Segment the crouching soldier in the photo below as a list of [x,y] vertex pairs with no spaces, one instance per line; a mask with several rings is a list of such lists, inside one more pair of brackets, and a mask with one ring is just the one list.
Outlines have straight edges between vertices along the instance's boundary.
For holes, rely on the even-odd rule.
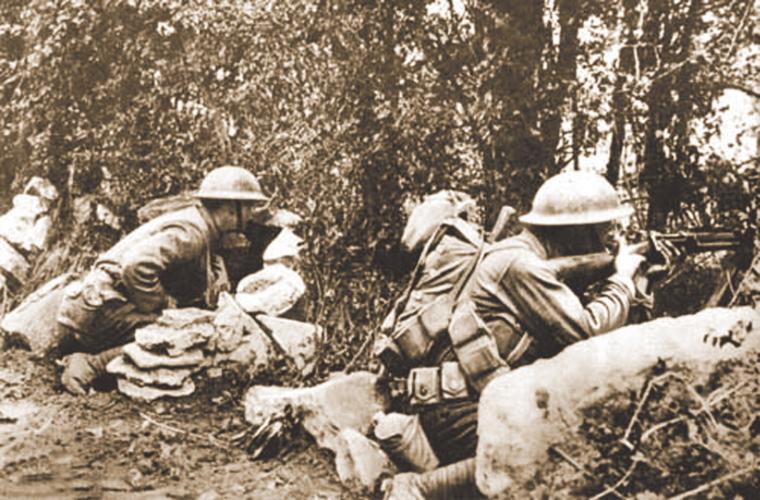
[[84,395],[93,382],[104,373],[107,363],[119,354],[122,346],[134,340],[135,330],[155,320],[164,308],[194,306],[215,307],[218,295],[230,288],[224,263],[218,253],[222,236],[228,232],[243,232],[249,223],[258,221],[265,212],[269,199],[264,194],[256,177],[241,167],[225,166],[213,170],[204,178],[196,195],[199,203],[184,209],[164,214],[140,226],[100,257],[85,277],[66,288],[57,316],[62,354],[73,352],[62,359],[61,383],[69,392]]
[[378,441],[396,460],[410,464],[414,472],[396,475],[386,491],[388,498],[471,498],[480,496],[474,482],[477,435],[477,409],[479,394],[490,380],[507,371],[556,354],[571,343],[613,330],[625,324],[635,292],[633,277],[644,258],[621,245],[615,260],[615,273],[607,279],[599,293],[586,304],[560,279],[548,259],[602,251],[614,220],[629,216],[633,210],[620,204],[614,188],[600,175],[582,172],[568,172],[551,177],[537,192],[530,212],[519,219],[525,227],[522,233],[489,246],[482,244],[471,258],[472,277],[462,276],[446,300],[455,304],[449,314],[442,308],[431,317],[398,326],[390,336],[395,351],[402,360],[414,360],[402,381],[407,417],[391,414],[379,418],[375,430]]

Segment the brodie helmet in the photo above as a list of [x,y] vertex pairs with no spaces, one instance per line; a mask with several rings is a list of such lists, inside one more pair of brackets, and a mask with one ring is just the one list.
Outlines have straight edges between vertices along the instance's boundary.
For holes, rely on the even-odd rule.
[[266,202],[270,200],[263,192],[256,176],[244,168],[236,166],[223,166],[214,169],[205,176],[195,196],[200,199],[211,200],[256,201]]
[[570,171],[550,177],[539,189],[534,198],[531,211],[519,218],[522,223],[535,226],[558,226],[594,224],[611,221],[629,216],[633,213],[633,208],[621,204],[614,188],[603,176],[590,172]]

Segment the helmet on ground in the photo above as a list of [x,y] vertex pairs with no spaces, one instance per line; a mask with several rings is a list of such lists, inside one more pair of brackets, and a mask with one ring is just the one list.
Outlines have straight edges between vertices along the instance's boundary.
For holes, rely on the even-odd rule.
[[213,200],[254,201],[268,201],[269,199],[263,192],[256,176],[244,168],[236,166],[224,166],[214,169],[206,175],[195,195],[198,199]]
[[590,172],[570,171],[550,177],[539,189],[534,198],[531,211],[519,218],[522,223],[537,226],[557,226],[593,224],[611,221],[632,215],[633,208],[622,205],[614,188],[603,176]]

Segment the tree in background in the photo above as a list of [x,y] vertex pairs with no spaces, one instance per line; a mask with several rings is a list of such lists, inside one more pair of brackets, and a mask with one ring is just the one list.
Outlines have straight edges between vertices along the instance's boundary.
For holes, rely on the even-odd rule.
[[374,328],[408,266],[397,244],[404,221],[403,205],[439,188],[466,190],[480,202],[489,225],[504,202],[524,211],[541,181],[562,168],[580,168],[596,153],[595,165],[627,190],[639,208],[640,225],[659,228],[678,222],[698,226],[737,220],[756,224],[758,159],[737,166],[724,156],[708,154],[706,146],[719,132],[715,101],[727,87],[757,98],[757,11],[752,0],[507,1],[317,0],[276,1],[210,0],[8,0],[0,16],[0,191],[36,173],[53,179],[68,200],[91,193],[133,226],[135,210],[151,198],[193,188],[206,171],[222,163],[242,164],[258,174],[279,203],[305,217],[301,232],[308,245],[304,267],[313,297],[310,318],[327,326],[335,340],[326,350],[326,367],[345,363]]

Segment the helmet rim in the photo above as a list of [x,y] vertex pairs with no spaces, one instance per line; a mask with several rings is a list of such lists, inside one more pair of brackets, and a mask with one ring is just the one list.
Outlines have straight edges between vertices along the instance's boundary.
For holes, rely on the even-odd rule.
[[212,170],[205,176],[198,190],[194,192],[194,197],[201,200],[218,200],[264,202],[269,201],[269,197],[264,194],[256,176],[248,170],[238,166],[226,165]]
[[537,226],[557,226],[580,225],[603,223],[630,216],[634,208],[620,203],[619,196],[614,187],[601,175],[586,171],[569,171],[552,176],[543,183],[534,196],[530,212],[518,218],[522,223]]

